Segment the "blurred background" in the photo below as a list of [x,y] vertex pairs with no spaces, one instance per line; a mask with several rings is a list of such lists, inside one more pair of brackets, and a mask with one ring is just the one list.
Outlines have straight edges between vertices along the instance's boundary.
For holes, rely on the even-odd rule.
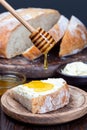
[[[64,15],[68,18],[72,17],[70,16],[73,15],[80,19],[85,25],[87,28],[87,0],[7,0],[7,2],[9,2],[15,9],[22,8],[27,7],[25,8],[30,7],[35,7],[46,8],[50,8],[57,9],[60,13]],[[7,11],[2,6],[2,5],[0,5],[0,13]]]

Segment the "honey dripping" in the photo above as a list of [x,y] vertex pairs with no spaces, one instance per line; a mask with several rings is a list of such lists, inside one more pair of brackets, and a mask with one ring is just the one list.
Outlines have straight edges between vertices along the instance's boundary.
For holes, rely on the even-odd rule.
[[47,56],[48,53],[45,53],[44,56],[44,69],[47,70],[48,69],[48,65]]

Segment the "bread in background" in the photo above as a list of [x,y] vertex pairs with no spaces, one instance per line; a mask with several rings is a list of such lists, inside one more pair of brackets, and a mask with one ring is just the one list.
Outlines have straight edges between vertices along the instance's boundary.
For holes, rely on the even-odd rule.
[[[60,40],[60,38],[61,40],[64,35],[66,31],[69,21],[65,16],[61,15],[58,21],[57,22],[48,32],[54,39],[56,42],[57,44]],[[25,51],[22,53],[24,57],[28,59],[29,60],[33,60],[41,56],[42,54],[38,48],[33,45],[33,46],[29,48]]]
[[[28,48],[32,46],[33,44],[29,38],[30,32],[15,18],[9,13],[3,13],[5,14],[0,14],[1,19],[0,22],[0,57],[7,58],[11,58],[21,54]],[[57,22],[60,16],[60,13],[58,11],[51,9],[32,8],[28,8],[26,9],[19,9],[17,12],[26,20],[34,27],[37,28],[37,27],[41,27],[47,31]]]
[[57,23],[48,31],[51,36],[53,37],[56,42],[56,43],[60,41],[60,39],[62,39],[67,29],[69,21],[68,18],[67,18],[63,15],[61,15]]
[[27,49],[22,53],[23,57],[24,57],[29,60],[32,61],[30,60],[35,60],[36,59],[42,55],[41,51],[34,45],[33,45]]
[[79,19],[74,16],[72,16],[69,23],[67,30],[64,36],[60,45],[60,47],[59,56],[61,57],[69,55],[75,54],[82,50],[86,47],[87,47],[87,30],[85,26]]

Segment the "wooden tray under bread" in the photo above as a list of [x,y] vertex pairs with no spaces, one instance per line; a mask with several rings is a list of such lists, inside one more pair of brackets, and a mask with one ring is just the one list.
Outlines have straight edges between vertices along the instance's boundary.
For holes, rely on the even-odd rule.
[[11,92],[11,89],[6,92],[1,98],[1,106],[3,111],[9,116],[19,121],[21,121],[27,123],[43,125],[50,125],[63,123],[71,121],[79,118],[85,115],[86,113],[87,115],[87,93],[84,91],[76,87],[70,86],[70,101],[68,105],[62,108],[55,111],[50,112],[45,114],[33,114],[30,112],[20,104],[11,97],[9,92]]
[[48,68],[46,71],[43,66],[43,62],[44,60],[42,55],[40,58],[39,58],[35,60],[31,61],[30,61],[26,59],[22,56],[18,56],[14,58],[7,60],[9,59],[6,59],[0,58],[0,71],[7,71],[5,70],[16,71],[21,72],[25,74],[27,78],[46,78],[54,76],[59,65],[66,62],[66,63],[71,61],[75,61],[82,60],[87,61],[86,59],[87,55],[87,48],[85,49],[81,52],[77,54],[61,59],[58,56],[58,50],[55,51],[55,47],[54,50],[51,51],[48,56]]

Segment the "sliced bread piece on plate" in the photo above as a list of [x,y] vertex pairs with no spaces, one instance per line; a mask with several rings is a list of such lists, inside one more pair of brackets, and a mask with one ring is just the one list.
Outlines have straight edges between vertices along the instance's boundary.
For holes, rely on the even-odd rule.
[[24,107],[26,108],[33,113],[44,113],[49,112],[55,110],[56,110],[63,107],[69,103],[70,95],[69,91],[69,87],[65,80],[61,78],[49,78],[45,80],[38,80],[32,81],[26,84],[20,85],[11,89],[11,96]]

